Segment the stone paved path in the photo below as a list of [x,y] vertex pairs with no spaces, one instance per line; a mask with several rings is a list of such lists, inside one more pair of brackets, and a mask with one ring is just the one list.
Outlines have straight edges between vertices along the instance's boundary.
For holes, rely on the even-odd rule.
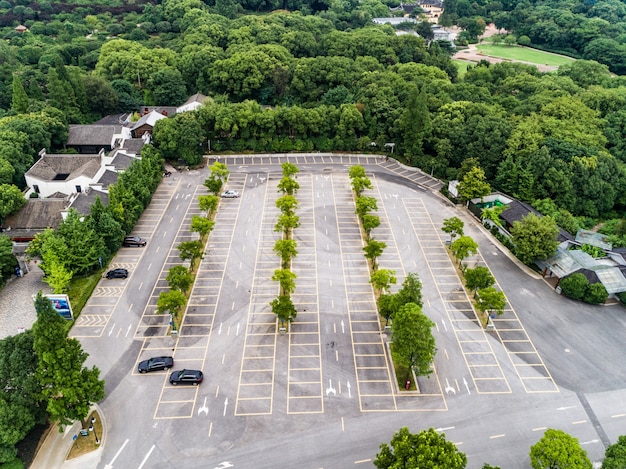
[[43,273],[36,263],[31,261],[28,265],[30,272],[24,276],[19,278],[14,277],[9,280],[5,286],[0,292],[0,339],[16,334],[22,330],[31,328],[36,319],[36,314],[32,297],[41,289],[46,293],[52,292],[48,285],[42,281]]

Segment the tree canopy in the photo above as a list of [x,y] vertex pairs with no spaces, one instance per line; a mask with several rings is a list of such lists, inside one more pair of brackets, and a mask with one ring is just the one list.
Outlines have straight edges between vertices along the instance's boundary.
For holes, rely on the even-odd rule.
[[592,469],[592,464],[587,455],[580,445],[577,439],[566,433],[560,430],[548,429],[537,443],[530,448],[530,455],[531,465],[533,469],[550,469],[556,467],[565,467],[573,469]]

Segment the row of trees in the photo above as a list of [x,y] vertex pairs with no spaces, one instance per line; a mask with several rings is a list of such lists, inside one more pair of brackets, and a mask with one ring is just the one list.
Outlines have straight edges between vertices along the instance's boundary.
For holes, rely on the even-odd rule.
[[297,254],[297,243],[293,236],[293,230],[300,226],[299,216],[295,212],[299,204],[295,196],[300,188],[299,184],[296,180],[296,176],[299,172],[299,168],[292,163],[286,162],[281,165],[283,176],[277,185],[278,191],[284,194],[276,200],[276,206],[280,211],[273,231],[281,233],[281,238],[274,243],[274,252],[281,258],[281,268],[275,270],[271,280],[279,282],[279,296],[269,303],[273,312],[284,326],[285,322],[290,323],[294,321],[297,315],[297,311],[290,296],[296,289],[296,275],[291,269],[291,261]]
[[99,371],[96,367],[88,368],[84,367],[87,356],[77,339],[68,338],[68,322],[57,313],[50,301],[39,292],[35,300],[37,319],[31,330],[0,340],[0,409],[0,464],[12,461],[17,453],[15,445],[23,439],[35,425],[50,421],[59,424],[59,431],[76,420],[84,420],[88,415],[91,405],[104,397],[104,381],[99,379]]
[[109,204],[105,207],[98,196],[90,208],[90,215],[80,215],[76,210],[70,209],[66,218],[56,230],[47,229],[36,235],[27,250],[29,256],[41,258],[40,266],[46,275],[45,280],[56,293],[64,293],[74,276],[88,274],[106,265],[122,244],[124,236],[130,232],[143,211],[150,202],[153,193],[162,177],[163,161],[155,147],[147,146],[142,151],[142,158],[134,161],[124,173],[119,174],[117,182],[109,188]]
[[[467,456],[458,450],[454,444],[446,440],[445,434],[439,433],[434,429],[423,430],[416,434],[410,433],[408,428],[404,427],[395,433],[389,444],[385,443],[380,445],[380,451],[374,460],[374,465],[379,469],[403,468],[408,469],[464,469],[467,464]],[[577,439],[560,430],[552,429],[547,429],[541,439],[530,448],[530,461],[532,469],[552,469],[557,468],[584,469],[591,469],[593,465]],[[620,436],[617,442],[606,449],[601,469],[616,469],[623,468],[626,464],[626,436]],[[498,467],[485,463],[482,469],[500,469]]]
[[193,216],[190,225],[190,231],[198,234],[199,240],[182,241],[177,247],[180,259],[184,261],[189,261],[189,268],[182,265],[175,266],[169,269],[166,279],[170,290],[161,292],[158,297],[156,310],[157,314],[170,313],[172,330],[177,332],[181,319],[180,314],[187,302],[191,287],[194,281],[198,266],[198,261],[202,259],[209,234],[213,230],[215,223],[213,219],[219,203],[219,194],[230,172],[224,163],[215,162],[210,168],[210,176],[204,181],[204,185],[211,194],[199,196],[199,208],[205,212],[205,216]]

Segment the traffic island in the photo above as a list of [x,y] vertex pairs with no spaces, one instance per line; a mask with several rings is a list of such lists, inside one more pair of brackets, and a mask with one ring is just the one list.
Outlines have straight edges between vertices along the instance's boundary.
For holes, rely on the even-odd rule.
[[89,415],[87,419],[83,422],[82,427],[73,437],[73,444],[66,459],[69,460],[79,457],[96,450],[102,445],[103,431],[102,419],[99,413],[94,410]]

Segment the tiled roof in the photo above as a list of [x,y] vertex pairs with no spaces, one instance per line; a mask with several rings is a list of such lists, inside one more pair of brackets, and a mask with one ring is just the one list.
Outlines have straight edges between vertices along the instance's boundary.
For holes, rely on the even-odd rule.
[[98,183],[102,184],[103,189],[104,188],[108,188],[111,184],[113,184],[117,181],[118,177],[118,173],[114,171],[106,170],[98,182]]
[[125,150],[127,153],[131,153],[136,155],[140,155],[141,150],[145,145],[145,141],[141,138],[132,138],[130,139],[125,139],[122,144],[121,149]]
[[121,133],[122,125],[70,125],[67,145],[89,145],[96,146],[100,145],[105,146],[111,146],[113,135]]
[[28,200],[26,205],[19,211],[7,217],[4,221],[2,226],[5,230],[10,227],[13,230],[42,230],[46,228],[56,228],[61,224],[62,220],[61,211],[65,209],[67,205],[67,201],[63,198],[33,198]]
[[82,215],[89,215],[91,206],[95,201],[98,196],[103,204],[104,206],[108,205],[108,193],[92,190],[87,193],[80,193],[71,204],[71,208],[73,208]]
[[157,111],[152,111],[147,114],[143,115],[133,126],[132,124],[131,130],[136,129],[144,125],[149,125],[153,127],[158,120],[168,117]]
[[131,157],[125,154],[117,152],[111,163],[117,171],[122,170],[127,168],[131,165],[133,161],[136,161],[136,158]]
[[43,180],[50,181],[55,180],[56,175],[67,175],[64,180],[70,180],[82,175],[93,178],[101,167],[101,159],[100,155],[86,155],[64,154],[46,155],[38,160],[25,174]]

